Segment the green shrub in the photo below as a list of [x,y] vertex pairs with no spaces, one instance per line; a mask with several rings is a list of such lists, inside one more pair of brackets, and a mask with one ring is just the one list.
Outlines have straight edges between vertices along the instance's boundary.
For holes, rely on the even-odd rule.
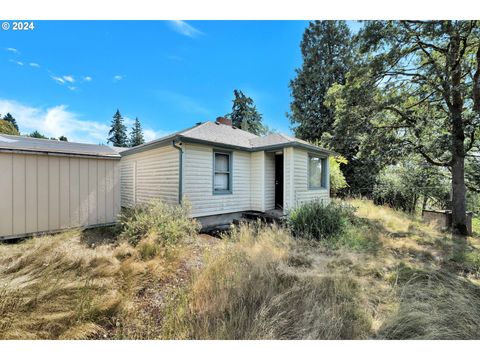
[[196,220],[189,217],[190,207],[188,204],[182,205],[170,205],[160,201],[155,200],[143,205],[139,205],[132,209],[126,210],[122,215],[120,220],[122,228],[121,238],[125,239],[131,244],[135,246],[144,238],[150,235],[154,235],[159,243],[164,244],[175,244],[187,237],[194,235],[199,231],[200,225]]
[[344,233],[353,218],[354,212],[354,208],[348,205],[332,202],[326,205],[318,201],[313,201],[302,205],[291,212],[288,218],[288,224],[294,236],[316,241],[322,241],[331,240],[335,237]]

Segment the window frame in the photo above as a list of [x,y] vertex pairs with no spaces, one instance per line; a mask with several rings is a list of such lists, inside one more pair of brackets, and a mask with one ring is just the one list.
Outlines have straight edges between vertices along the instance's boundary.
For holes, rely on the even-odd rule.
[[[213,149],[212,176],[212,195],[231,195],[233,192],[233,151],[228,151],[221,149]],[[216,159],[216,154],[225,155],[229,156],[228,157],[229,171],[227,172],[220,171],[216,171],[215,165]],[[215,178],[216,174],[228,174],[228,190],[215,190]]]
[[[327,158],[320,156],[322,155],[312,153],[308,153],[307,162],[308,162],[307,167],[307,186],[308,190],[323,190],[327,189],[326,182],[326,174]],[[320,182],[320,186],[311,186],[310,182],[311,160],[312,157],[318,158],[320,161],[321,165]]]

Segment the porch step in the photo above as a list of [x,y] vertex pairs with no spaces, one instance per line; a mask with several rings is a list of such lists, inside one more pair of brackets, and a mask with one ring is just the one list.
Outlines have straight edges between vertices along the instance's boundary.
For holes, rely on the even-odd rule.
[[264,212],[256,211],[247,211],[242,213],[242,218],[246,220],[255,221],[258,219],[267,223],[282,222],[285,218],[281,211]]

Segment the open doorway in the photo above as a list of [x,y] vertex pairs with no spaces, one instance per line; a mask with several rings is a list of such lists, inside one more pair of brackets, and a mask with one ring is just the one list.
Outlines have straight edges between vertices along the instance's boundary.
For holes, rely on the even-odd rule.
[[275,207],[279,209],[283,209],[283,194],[284,190],[283,190],[284,160],[283,154],[276,154],[275,157]]

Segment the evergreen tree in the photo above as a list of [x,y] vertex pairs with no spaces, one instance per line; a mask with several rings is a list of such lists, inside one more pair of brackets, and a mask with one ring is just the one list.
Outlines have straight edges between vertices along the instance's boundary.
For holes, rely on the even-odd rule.
[[15,118],[9,113],[7,113],[3,118],[3,120],[10,122],[14,127],[18,132],[19,130],[19,129]]
[[234,126],[250,132],[257,135],[262,135],[266,133],[266,129],[262,122],[262,115],[258,111],[256,107],[252,98],[248,97],[240,90],[234,89],[234,97],[232,109],[231,113],[224,116],[231,118],[233,127]]
[[123,123],[123,118],[120,113],[118,109],[117,110],[113,117],[110,130],[108,134],[109,136],[107,142],[111,143],[113,146],[122,147],[128,147],[127,129]]
[[28,136],[30,137],[42,139],[48,139],[47,137],[40,133],[36,130],[35,131],[29,134]]
[[145,142],[142,130],[140,120],[139,122],[138,116],[135,120],[134,126],[132,128],[132,132],[131,130],[129,145],[132,147],[140,145],[144,143]]
[[67,137],[62,135],[62,137],[61,135],[58,139],[59,141],[63,141],[68,142],[68,141]]
[[301,68],[296,70],[296,77],[289,84],[293,99],[290,107],[292,111],[288,115],[292,123],[296,136],[309,141],[319,140],[324,133],[330,131],[333,123],[333,111],[324,104],[327,92],[331,85],[335,83],[344,84],[346,74],[348,70],[351,56],[350,46],[351,42],[351,33],[345,21],[315,21],[310,23],[303,35],[301,50],[303,58],[303,64]]

